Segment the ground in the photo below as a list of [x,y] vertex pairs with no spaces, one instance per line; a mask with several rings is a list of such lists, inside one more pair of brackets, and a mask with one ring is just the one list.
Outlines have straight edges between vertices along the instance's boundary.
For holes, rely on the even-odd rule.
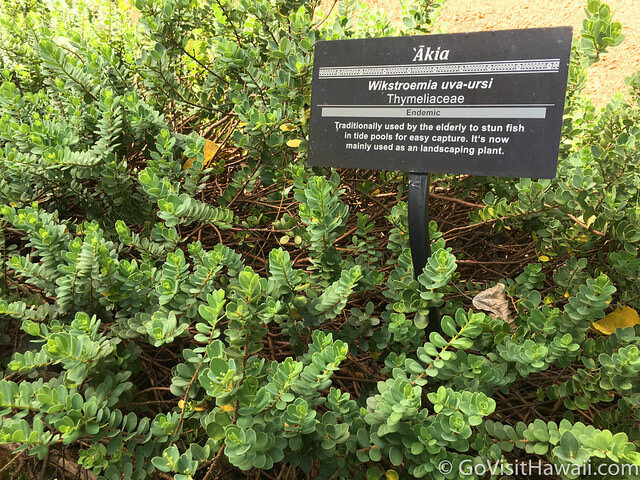
[[[438,24],[445,33],[560,26],[573,26],[575,37],[580,33],[582,21],[585,17],[584,10],[587,0],[448,0],[444,8]],[[624,79],[640,69],[640,0],[603,0],[611,7],[615,19],[622,23],[625,40],[620,46],[614,48],[589,70],[589,83],[585,93],[589,93],[596,104],[603,105],[615,93],[625,89]],[[400,18],[400,0],[366,0],[370,5],[388,11],[395,20]]]

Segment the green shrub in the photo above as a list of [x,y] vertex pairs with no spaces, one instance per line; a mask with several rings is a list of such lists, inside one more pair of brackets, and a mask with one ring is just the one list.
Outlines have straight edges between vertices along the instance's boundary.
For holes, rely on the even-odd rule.
[[[484,195],[485,206],[471,220],[534,233],[539,255],[558,267],[549,278],[541,262],[528,264],[516,277],[502,280],[518,308],[512,324],[471,310],[458,297],[460,281],[455,255],[432,221],[432,254],[422,272],[413,272],[401,174],[381,173],[379,179],[400,192],[385,218],[390,231],[386,242],[375,234],[374,217],[345,204],[339,173],[305,167],[312,46],[319,39],[430,32],[442,2],[405,5],[405,30],[399,31],[385,16],[345,1],[323,18],[314,2],[283,0],[227,1],[137,0],[135,10],[107,2],[82,1],[71,7],[44,1],[32,8],[2,3],[0,205],[2,280],[0,287],[0,344],[12,344],[0,384],[0,441],[43,460],[52,448],[77,452],[79,464],[104,478],[148,478],[157,470],[184,480],[217,474],[223,461],[243,471],[272,468],[281,461],[317,478],[379,478],[391,467],[416,478],[467,478],[458,467],[513,459],[514,447],[561,466],[611,463],[639,465],[640,326],[617,330],[607,338],[588,335],[590,323],[603,317],[614,299],[638,305],[637,79],[629,79],[636,96],[617,96],[601,111],[579,95],[588,65],[620,40],[619,26],[600,2],[589,2],[582,40],[574,45],[559,175],[554,181],[475,179],[468,186]],[[558,422],[539,419],[510,425],[496,421],[497,400],[514,394],[518,382],[550,370],[558,374],[553,386],[540,386],[539,398],[561,404]],[[204,137],[213,131],[228,135],[243,153],[241,166],[203,155]],[[152,386],[145,371],[159,357],[169,357],[162,398],[151,406],[139,400]],[[251,229],[281,234],[279,248],[265,240],[265,266],[242,253]],[[294,205],[281,215],[234,202],[239,194],[264,188],[266,200]],[[442,334],[424,335],[430,308],[440,307]],[[204,226],[211,226],[223,241],[218,244],[194,239]],[[361,360],[374,367],[371,378],[357,378],[352,366]],[[360,182],[359,198],[375,198],[375,185]],[[219,182],[216,205],[206,201],[211,181]],[[290,356],[279,355],[274,336],[293,348]],[[596,412],[589,425],[574,418],[587,410]],[[357,391],[346,391],[340,378],[356,383]],[[442,461],[454,466],[449,474],[438,471]],[[443,176],[440,184],[456,184],[460,179]],[[552,279],[556,290],[549,295],[542,293]],[[595,248],[601,262],[586,261]],[[306,256],[298,263],[292,251]]]

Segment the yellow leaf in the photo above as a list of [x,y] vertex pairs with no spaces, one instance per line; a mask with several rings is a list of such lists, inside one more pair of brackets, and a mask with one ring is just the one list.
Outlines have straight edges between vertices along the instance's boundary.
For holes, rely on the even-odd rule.
[[210,140],[207,140],[203,149],[204,157],[204,166],[208,166],[208,165],[214,157],[221,147],[221,144],[216,143]]
[[640,318],[637,311],[627,306],[623,306],[599,320],[591,323],[593,329],[599,333],[606,335],[610,335],[615,332],[616,328],[624,328],[633,326],[640,323]]
[[208,408],[207,407],[206,403],[204,403],[199,405],[194,408],[194,411],[198,412],[199,411],[204,411]]
[[[221,144],[219,144],[207,139],[203,148],[204,159],[203,163],[203,167],[207,167],[221,147]],[[193,158],[187,158],[183,165],[183,169],[187,170],[192,167],[194,160]]]
[[597,215],[593,215],[586,221],[586,225],[588,229],[595,221],[597,217],[595,216]]
[[543,262],[547,262],[551,259],[546,255],[540,255],[539,258],[540,261]]
[[300,139],[293,139],[286,142],[287,146],[294,148],[296,148],[301,144],[302,140]]
[[387,480],[399,480],[399,474],[394,470],[388,470],[385,474]]
[[296,129],[296,127],[294,125],[290,124],[282,124],[280,127],[281,131],[286,132],[291,131]]
[[565,298],[569,298],[570,296],[570,294],[567,290],[564,294],[564,295]]
[[183,165],[183,170],[187,170],[192,167],[194,159],[190,158],[187,158]]
[[184,399],[183,401],[182,399],[178,402],[178,406],[180,409],[184,409],[185,405]]
[[220,407],[221,410],[223,411],[230,412],[234,411],[234,407],[230,404],[228,404]]

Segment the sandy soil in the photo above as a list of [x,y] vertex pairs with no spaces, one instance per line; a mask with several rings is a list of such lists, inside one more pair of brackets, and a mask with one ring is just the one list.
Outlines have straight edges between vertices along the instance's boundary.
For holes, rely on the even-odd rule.
[[[438,23],[445,33],[558,26],[574,26],[574,36],[579,35],[585,14],[586,0],[448,0],[444,8]],[[595,103],[602,105],[614,94],[625,89],[624,79],[640,69],[640,0],[610,0],[606,2],[613,11],[615,20],[621,22],[626,37],[624,42],[603,56],[601,61],[590,68],[589,75],[589,83],[586,92],[591,95]],[[371,6],[387,10],[394,19],[400,19],[400,0],[367,0]]]

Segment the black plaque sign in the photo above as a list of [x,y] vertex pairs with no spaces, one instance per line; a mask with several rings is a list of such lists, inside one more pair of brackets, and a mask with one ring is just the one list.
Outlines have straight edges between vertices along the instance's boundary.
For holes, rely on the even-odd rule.
[[543,178],[553,178],[556,172],[571,42],[571,27],[551,28],[403,37],[326,41],[317,42],[315,48],[308,164],[369,169]]

